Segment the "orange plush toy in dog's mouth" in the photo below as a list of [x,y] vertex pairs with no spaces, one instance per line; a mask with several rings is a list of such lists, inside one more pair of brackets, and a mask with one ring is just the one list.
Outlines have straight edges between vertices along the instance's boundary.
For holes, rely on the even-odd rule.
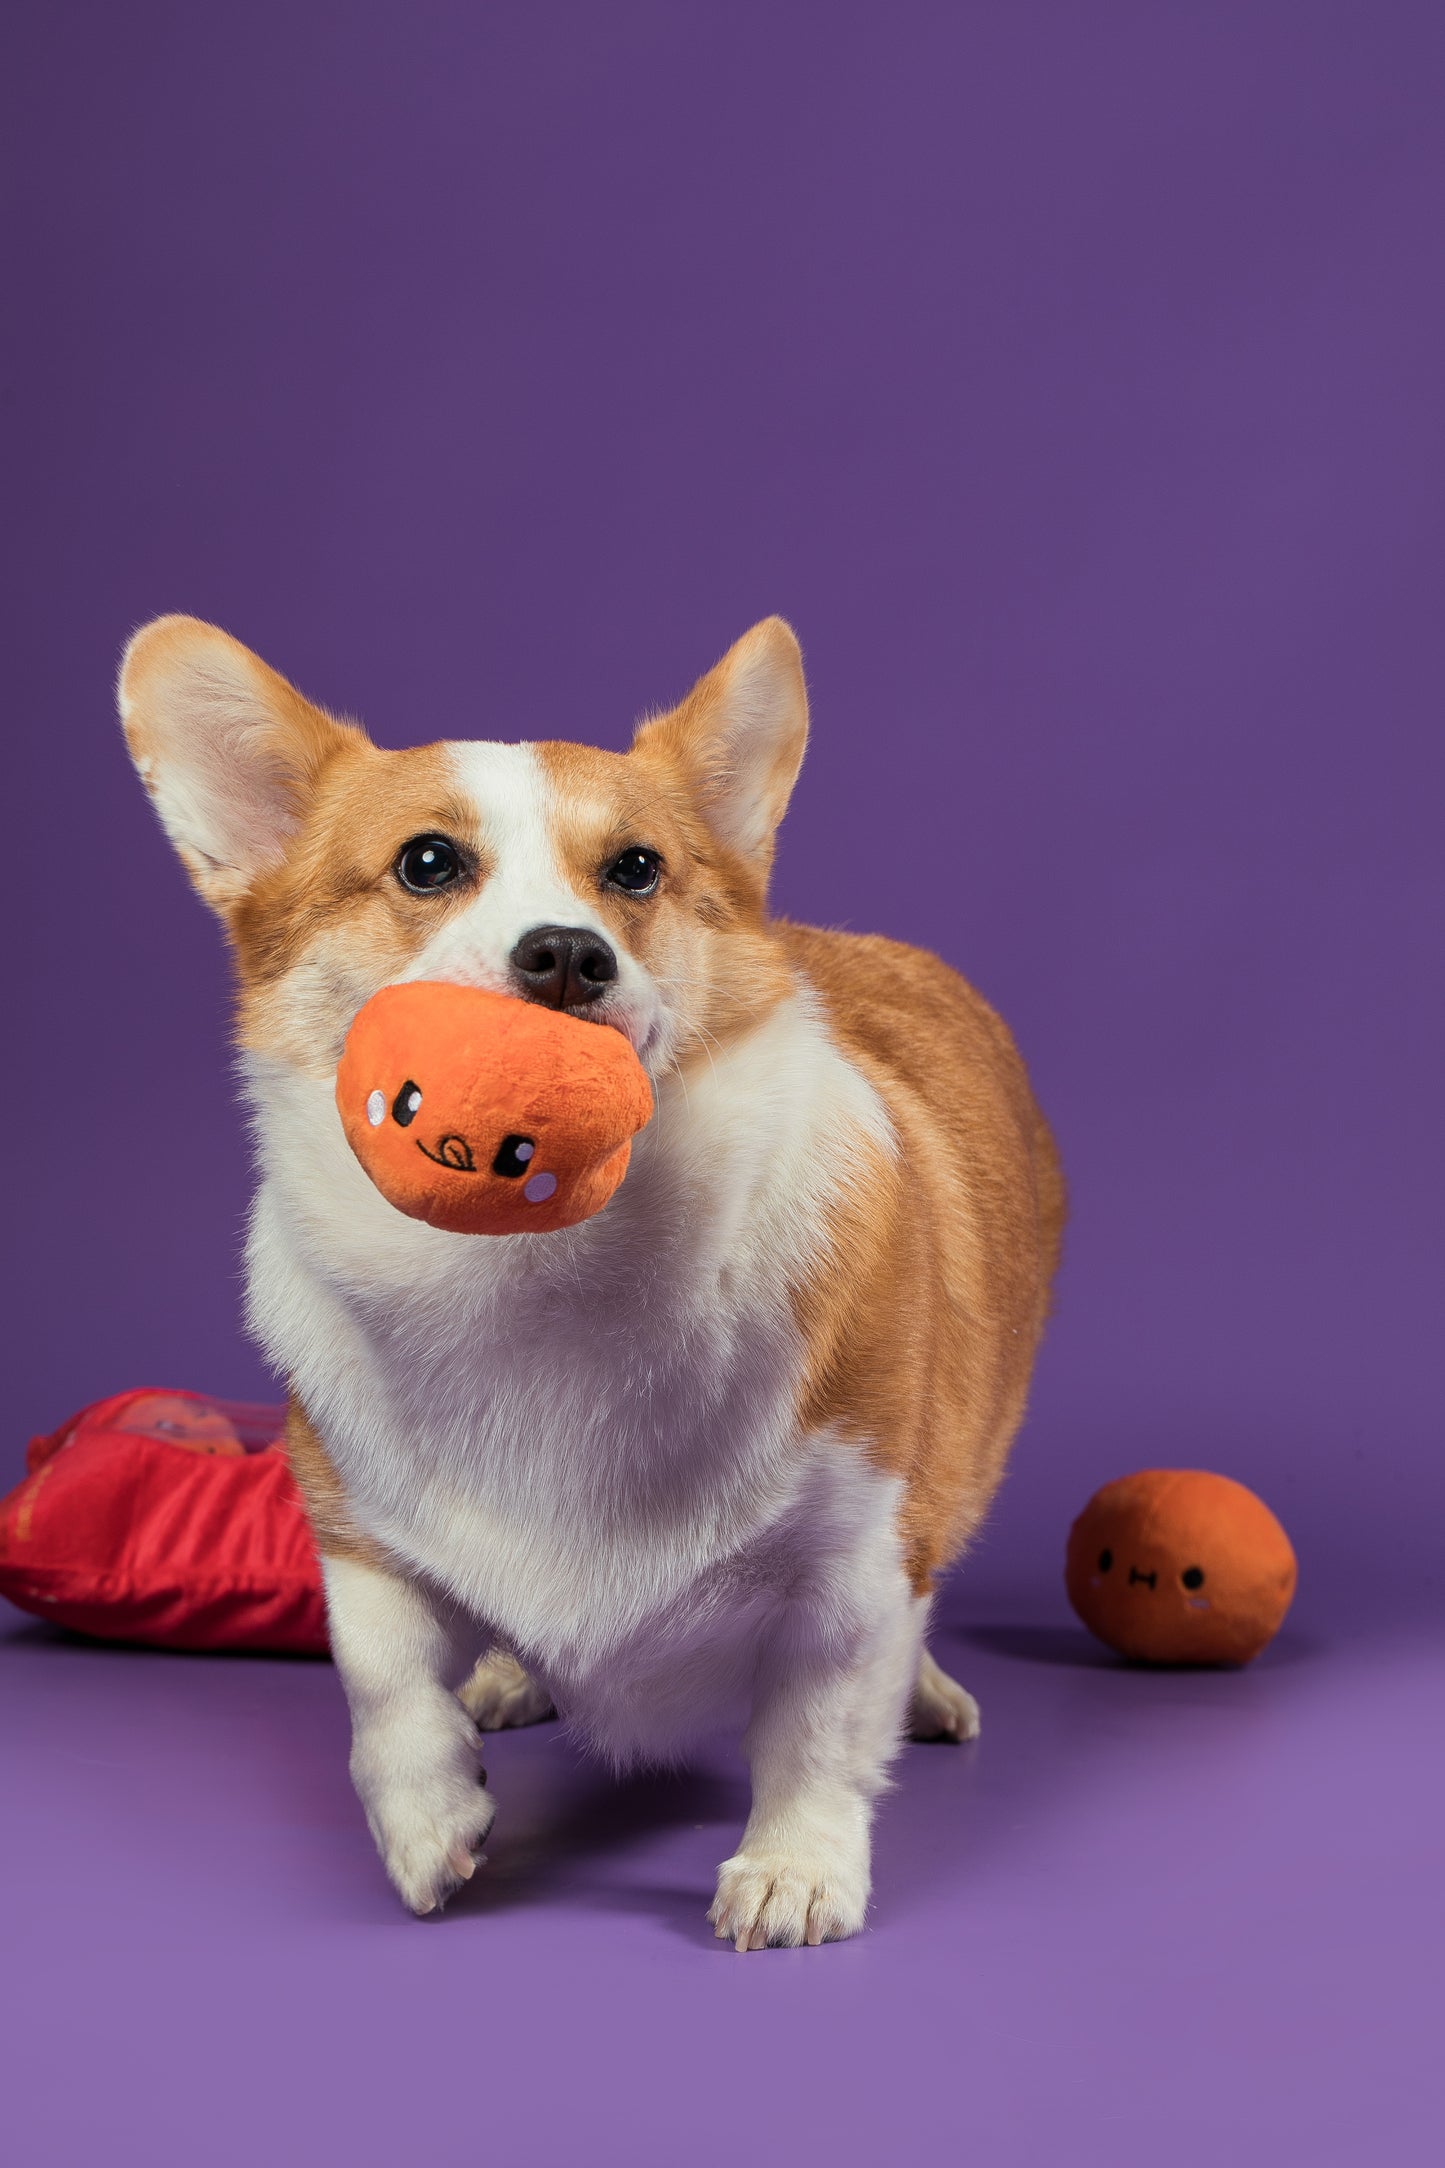
[[650,1085],[627,1039],[610,1027],[483,989],[417,981],[388,986],[366,1003],[351,1026],[337,1074],[336,1097],[346,1137],[372,1182],[396,1209],[436,1227],[460,1233],[546,1232],[575,1224],[602,1210],[627,1172],[632,1139],[654,1110]]

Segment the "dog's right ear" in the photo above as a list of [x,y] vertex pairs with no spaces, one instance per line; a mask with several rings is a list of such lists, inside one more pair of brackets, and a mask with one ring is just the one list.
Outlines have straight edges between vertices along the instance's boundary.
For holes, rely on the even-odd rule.
[[138,631],[125,649],[118,680],[118,705],[130,754],[169,836],[203,898],[224,918],[263,872],[280,861],[321,773],[340,752],[366,742],[355,727],[339,723],[305,700],[288,682],[221,629],[185,615],[158,617]]

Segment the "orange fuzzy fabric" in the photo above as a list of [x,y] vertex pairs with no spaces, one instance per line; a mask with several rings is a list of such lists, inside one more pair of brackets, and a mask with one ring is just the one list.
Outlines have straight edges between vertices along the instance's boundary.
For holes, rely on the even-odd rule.
[[650,1085],[628,1041],[616,1030],[508,996],[452,984],[417,982],[389,985],[364,1005],[351,1026],[337,1074],[336,1098],[347,1140],[374,1184],[396,1209],[439,1228],[461,1233],[545,1232],[575,1224],[603,1209],[627,1171],[632,1139],[654,1110]]
[[1097,1492],[1070,1529],[1065,1581],[1070,1601],[1085,1625],[1108,1645],[1130,1658],[1163,1663],[1245,1663],[1257,1655],[1277,1633],[1294,1595],[1298,1565],[1288,1537],[1273,1513],[1247,1487],[1216,1473],[1182,1470],[1149,1470],[1114,1481]]

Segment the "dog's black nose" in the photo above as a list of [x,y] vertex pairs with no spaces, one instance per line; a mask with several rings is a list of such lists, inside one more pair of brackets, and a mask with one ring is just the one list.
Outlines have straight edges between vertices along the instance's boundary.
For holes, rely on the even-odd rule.
[[520,993],[527,999],[560,1009],[575,1007],[598,999],[618,976],[617,957],[608,943],[591,929],[543,925],[525,933],[513,949],[510,960]]

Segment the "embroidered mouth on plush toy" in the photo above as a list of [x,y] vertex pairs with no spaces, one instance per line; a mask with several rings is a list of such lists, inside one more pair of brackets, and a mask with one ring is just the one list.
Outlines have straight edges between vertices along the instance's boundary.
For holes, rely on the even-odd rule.
[[353,1023],[338,1070],[336,1094],[345,1136],[371,1181],[398,1210],[449,1231],[472,1233],[544,1232],[577,1223],[603,1209],[628,1170],[632,1137],[652,1115],[652,1090],[628,1042],[620,1034],[558,1011],[475,988],[419,982],[387,987],[364,1006]]

